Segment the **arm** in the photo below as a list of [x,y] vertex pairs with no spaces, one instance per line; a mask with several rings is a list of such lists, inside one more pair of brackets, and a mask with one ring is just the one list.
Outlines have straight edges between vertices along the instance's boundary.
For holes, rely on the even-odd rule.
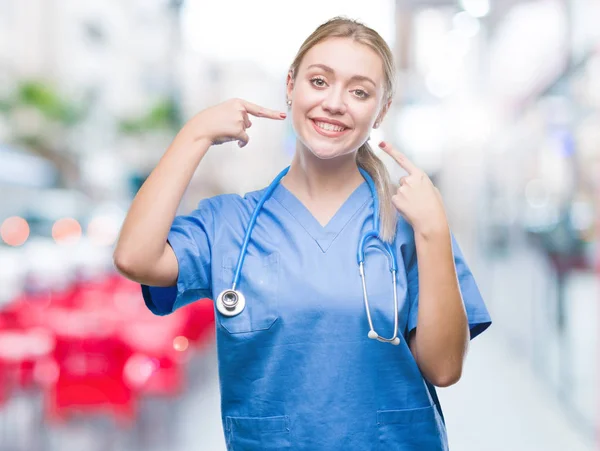
[[123,224],[113,257],[115,268],[126,277],[139,283],[156,286],[170,286],[176,283],[179,269],[175,254],[167,242],[167,237],[183,195],[197,167],[209,148],[210,142],[204,139],[197,139],[184,127],[176,137],[155,168],[140,189],[134,199]]
[[392,200],[396,208],[407,220],[414,230],[418,276],[418,311],[416,332],[411,334],[408,338],[410,348],[423,375],[433,384],[439,386],[450,386],[460,379],[464,359],[468,348],[469,336],[468,322],[455,267],[451,236],[441,196],[439,192],[426,174],[403,155],[387,143],[383,142],[379,146],[392,157],[408,174],[400,179],[400,185]]
[[197,114],[183,127],[137,194],[126,216],[113,256],[115,266],[123,275],[141,284],[158,287],[172,286],[176,284],[179,273],[178,262],[174,252],[167,242],[168,235],[183,195],[196,169],[211,145],[237,140],[242,148],[248,143],[249,137],[245,130],[252,125],[248,115],[273,119],[282,120],[286,117],[285,113],[267,109],[240,99],[231,99]]
[[419,302],[417,327],[409,338],[409,346],[422,373],[432,384],[443,387],[456,383],[461,378],[463,363],[468,349],[469,339],[469,326],[455,268],[449,229],[445,227],[427,234],[415,233],[419,283]]

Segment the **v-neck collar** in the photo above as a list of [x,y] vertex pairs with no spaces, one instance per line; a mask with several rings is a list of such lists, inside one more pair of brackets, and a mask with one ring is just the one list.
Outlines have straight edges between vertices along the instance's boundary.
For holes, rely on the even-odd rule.
[[281,183],[276,187],[272,195],[296,220],[317,243],[323,253],[327,252],[328,248],[350,220],[366,203],[372,201],[370,190],[367,183],[363,181],[350,195],[344,202],[327,224],[323,227],[319,222],[299,199]]

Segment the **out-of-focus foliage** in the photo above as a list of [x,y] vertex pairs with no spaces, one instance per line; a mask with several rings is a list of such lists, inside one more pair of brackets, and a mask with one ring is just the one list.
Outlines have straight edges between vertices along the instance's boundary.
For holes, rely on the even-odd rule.
[[45,82],[36,80],[24,80],[18,84],[17,88],[13,93],[11,97],[4,99],[0,99],[0,112],[9,113],[19,108],[30,107],[39,111],[46,119],[58,122],[65,126],[73,125],[82,120],[85,115],[85,107],[74,103],[61,97],[57,90],[51,85]]
[[6,98],[0,98],[0,113],[6,117],[9,128],[8,142],[24,147],[35,154],[52,162],[60,173],[63,184],[76,184],[79,176],[79,169],[76,162],[76,156],[70,147],[68,138],[70,131],[85,120],[90,104],[84,100],[75,101],[63,94],[52,84],[43,80],[24,79],[18,82],[16,86]]
[[176,104],[172,99],[167,98],[157,101],[153,107],[145,114],[135,118],[127,118],[120,121],[119,126],[119,130],[125,134],[138,134],[160,130],[172,131],[177,130],[181,127],[179,110]]

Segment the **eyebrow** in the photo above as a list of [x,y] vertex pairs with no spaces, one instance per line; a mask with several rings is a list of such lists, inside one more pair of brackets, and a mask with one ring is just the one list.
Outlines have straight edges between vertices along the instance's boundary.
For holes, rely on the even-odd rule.
[[[307,69],[314,68],[319,68],[325,71],[333,74],[334,70],[330,67],[326,65],[322,64],[313,64],[307,67]],[[366,76],[362,75],[355,75],[351,77],[351,80],[365,81],[369,82],[374,85],[372,86],[377,86],[375,82],[370,78]]]

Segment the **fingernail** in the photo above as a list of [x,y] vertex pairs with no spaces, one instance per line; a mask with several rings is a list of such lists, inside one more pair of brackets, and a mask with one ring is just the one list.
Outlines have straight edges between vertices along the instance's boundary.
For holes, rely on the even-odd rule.
[[287,116],[287,114],[282,112],[281,114],[280,112],[280,117],[282,118],[286,118]]
[[386,143],[383,141],[382,140],[379,144],[379,147],[383,148],[384,146],[385,148]]

